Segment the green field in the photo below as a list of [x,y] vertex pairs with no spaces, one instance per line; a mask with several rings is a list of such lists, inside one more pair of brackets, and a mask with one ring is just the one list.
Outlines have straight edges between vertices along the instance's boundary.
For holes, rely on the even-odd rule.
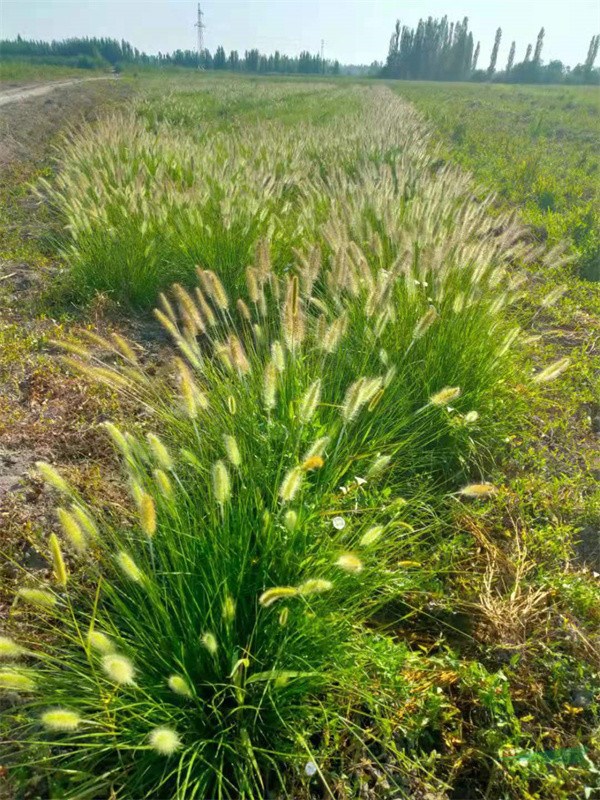
[[445,153],[474,173],[484,186],[496,192],[503,203],[518,207],[522,218],[531,226],[538,239],[553,245],[566,239],[571,245],[577,270],[584,277],[600,281],[600,93],[596,87],[541,87],[424,83],[403,83],[394,83],[393,88],[423,111],[439,133]]
[[62,66],[32,64],[20,61],[0,61],[0,89],[29,83],[44,82],[66,78],[82,78],[89,77],[89,72],[79,69]]
[[[3,195],[2,264],[29,263],[50,270],[18,325],[1,318],[0,372],[21,387],[20,363],[40,357],[58,365],[42,393],[52,397],[88,385],[73,417],[71,438],[91,435],[93,456],[47,455],[36,470],[59,505],[55,518],[33,516],[26,536],[48,567],[18,571],[15,603],[0,644],[0,688],[13,693],[4,715],[8,776],[19,797],[86,798],[435,798],[441,800],[562,800],[593,795],[598,783],[600,568],[598,539],[600,285],[581,278],[593,272],[597,250],[597,107],[587,90],[243,78],[175,73],[126,75],[127,96],[94,120],[71,128],[35,169],[13,169]],[[22,206],[34,193],[40,233],[21,243]],[[103,454],[109,438],[120,463]],[[19,546],[10,544],[10,557],[22,565]]]

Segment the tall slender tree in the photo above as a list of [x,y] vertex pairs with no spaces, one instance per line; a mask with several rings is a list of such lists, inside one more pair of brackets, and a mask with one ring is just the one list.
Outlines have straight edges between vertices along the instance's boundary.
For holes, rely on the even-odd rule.
[[587,56],[585,62],[584,66],[584,70],[589,73],[593,68],[595,61],[597,57],[600,45],[600,34],[592,37],[589,47]]
[[510,73],[513,67],[514,63],[516,48],[516,43],[513,39],[511,46],[508,57],[506,68],[506,73]]
[[539,66],[541,62],[541,55],[545,33],[544,26],[539,31],[537,39],[534,53],[533,62],[536,66]]
[[526,52],[524,59],[524,63],[528,63],[530,61],[532,50],[532,45],[528,43],[527,47]]
[[494,74],[496,66],[499,48],[501,41],[502,35],[502,31],[500,27],[499,27],[496,32],[494,43],[491,54],[490,63],[488,69],[488,76],[490,77]]
[[471,67],[472,71],[475,71],[477,69],[477,65],[480,53],[480,41],[478,41],[474,52]]

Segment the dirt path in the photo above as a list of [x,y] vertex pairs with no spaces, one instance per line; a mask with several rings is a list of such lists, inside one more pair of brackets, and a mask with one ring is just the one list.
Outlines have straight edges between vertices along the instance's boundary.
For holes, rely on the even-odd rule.
[[45,84],[32,86],[18,87],[2,91],[0,91],[0,106],[15,102],[45,95],[57,89],[66,87],[81,83],[101,80],[114,79],[118,76],[112,75],[104,75],[99,77],[78,79],[72,79]]

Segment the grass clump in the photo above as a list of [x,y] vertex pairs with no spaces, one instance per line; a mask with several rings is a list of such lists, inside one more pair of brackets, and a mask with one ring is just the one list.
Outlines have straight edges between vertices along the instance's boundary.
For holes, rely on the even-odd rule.
[[[422,186],[433,216],[379,217],[372,207],[369,237],[365,235],[369,191],[357,193],[344,218],[330,221],[323,248],[299,252],[292,270],[279,277],[266,242],[261,242],[239,298],[228,293],[217,273],[200,268],[193,293],[175,285],[172,300],[163,295],[157,315],[179,351],[171,378],[151,377],[139,367],[133,350],[120,340],[111,366],[77,355],[69,363],[139,402],[152,429],[145,438],[106,425],[122,460],[132,508],[117,520],[91,508],[48,464],[39,469],[61,497],[62,540],[50,539],[54,578],[42,585],[30,579],[20,592],[14,614],[26,611],[31,633],[15,644],[35,652],[30,667],[10,667],[5,687],[25,694],[11,718],[12,758],[47,775],[62,797],[96,797],[114,790],[130,797],[263,797],[315,777],[330,788],[341,762],[340,743],[354,741],[398,790],[424,767],[405,755],[405,745],[427,746],[428,722],[403,723],[403,738],[395,737],[389,723],[410,687],[389,677],[411,662],[405,648],[395,646],[387,634],[407,611],[394,611],[440,584],[434,568],[442,494],[460,490],[472,502],[493,492],[475,466],[500,433],[492,415],[507,418],[504,385],[512,380],[517,332],[504,320],[503,309],[519,293],[505,271],[509,259],[529,252],[509,223],[500,241],[449,172]],[[403,173],[375,165],[361,182],[394,186]],[[464,685],[479,681],[495,692],[495,680],[480,667],[476,677],[461,667]],[[431,695],[429,709],[437,726],[446,724]],[[42,647],[35,639],[40,626],[52,636]],[[410,232],[417,229],[420,245],[411,243]]]

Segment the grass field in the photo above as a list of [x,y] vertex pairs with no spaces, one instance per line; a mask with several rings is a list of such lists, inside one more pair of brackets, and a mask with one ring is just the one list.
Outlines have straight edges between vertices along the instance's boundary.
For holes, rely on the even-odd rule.
[[584,277],[600,281],[600,102],[600,95],[596,87],[538,87],[467,84],[402,83],[394,86],[395,90],[416,104],[430,119],[453,158],[473,172],[484,185],[495,191],[504,202],[519,207],[522,217],[533,229],[538,238],[551,244],[566,240],[571,243],[578,271]]
[[20,61],[0,61],[0,89],[25,84],[50,81],[73,77],[85,78],[90,76],[89,71],[68,67],[49,65],[31,64]]
[[[597,786],[599,684],[598,434],[600,430],[598,285],[582,281],[553,245],[571,231],[564,219],[596,192],[591,146],[583,169],[566,162],[554,209],[564,232],[534,217],[532,198],[510,178],[512,145],[481,100],[477,113],[463,114],[478,87],[442,87],[461,94],[434,129],[399,93],[433,116],[437,87],[322,81],[251,79],[178,74],[124,79],[133,96],[57,140],[56,160],[38,153],[35,173],[21,155],[6,181],[2,264],[8,276],[23,261],[48,269],[23,316],[1,319],[5,348],[0,374],[12,394],[52,370],[36,396],[77,398],[72,408],[60,406],[61,449],[48,449],[41,419],[31,440],[41,462],[28,487],[36,499],[2,513],[25,524],[28,546],[45,560],[32,569],[12,532],[5,540],[17,592],[0,646],[8,775],[17,796],[154,798],[377,797],[502,800],[591,797]],[[555,128],[550,90],[541,89],[534,101],[549,112],[542,138],[532,126],[514,132],[543,175]],[[587,94],[576,92],[560,111],[565,139],[586,137]],[[499,119],[517,114],[519,93],[484,95]],[[579,271],[593,248],[588,230],[585,247],[574,241]],[[503,206],[484,195],[504,181]],[[57,499],[57,516],[35,510]],[[162,333],[148,322],[155,303]],[[484,149],[498,157],[488,174]],[[121,466],[107,453],[111,440]]]

